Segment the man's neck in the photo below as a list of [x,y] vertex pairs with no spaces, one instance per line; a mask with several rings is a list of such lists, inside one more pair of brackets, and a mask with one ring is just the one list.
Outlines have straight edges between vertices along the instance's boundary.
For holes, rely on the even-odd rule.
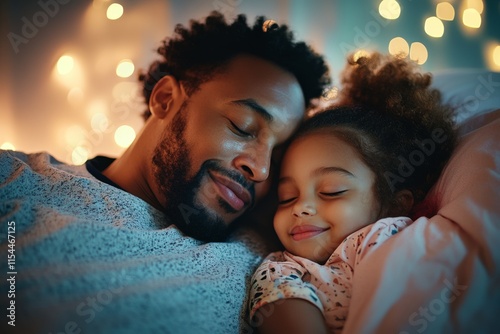
[[101,173],[126,191],[142,199],[159,210],[164,210],[150,185],[154,185],[154,177],[150,167],[150,155],[147,144],[147,136],[138,137],[139,140],[134,142],[126,151]]

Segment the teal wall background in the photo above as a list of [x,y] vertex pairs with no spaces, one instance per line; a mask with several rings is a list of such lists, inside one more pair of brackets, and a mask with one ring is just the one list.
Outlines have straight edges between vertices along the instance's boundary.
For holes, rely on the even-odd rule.
[[[16,149],[28,152],[47,150],[62,160],[70,162],[76,146],[84,150],[89,157],[98,154],[119,155],[124,148],[117,146],[113,134],[122,125],[130,125],[137,133],[142,125],[140,114],[144,107],[138,94],[137,77],[138,70],[146,67],[156,57],[154,51],[161,40],[170,34],[177,23],[187,24],[190,18],[200,19],[216,8],[231,18],[240,13],[245,13],[251,23],[257,15],[263,15],[290,26],[297,38],[306,40],[320,53],[324,54],[331,67],[334,80],[343,66],[346,53],[358,48],[386,52],[389,41],[395,37],[402,37],[409,43],[422,42],[428,50],[428,60],[421,66],[426,72],[460,68],[486,68],[500,72],[500,64],[494,65],[490,59],[492,46],[500,45],[500,1],[483,1],[482,23],[480,29],[466,30],[461,22],[461,11],[469,0],[449,0],[456,12],[454,21],[444,21],[444,34],[442,38],[429,37],[424,31],[425,18],[436,15],[436,0],[398,0],[402,15],[396,20],[386,20],[378,14],[379,0],[181,0],[115,1],[124,7],[124,15],[116,21],[106,20],[106,9],[113,1],[99,0],[33,0],[23,1],[7,0],[0,4],[1,56],[0,103],[0,145],[9,141]],[[75,71],[63,79],[54,74],[57,61],[63,55],[71,55],[75,61]],[[127,78],[119,78],[115,72],[117,63],[123,59],[129,59],[136,65],[133,75]],[[77,93],[71,100],[67,96],[74,87]],[[96,128],[96,114],[102,115],[100,123]],[[35,29],[29,29],[28,24],[35,24]]]

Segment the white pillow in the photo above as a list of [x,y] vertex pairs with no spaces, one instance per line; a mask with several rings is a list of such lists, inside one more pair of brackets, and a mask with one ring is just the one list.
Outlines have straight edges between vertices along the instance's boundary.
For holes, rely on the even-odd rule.
[[491,121],[488,116],[491,112],[500,108],[500,73],[485,70],[469,69],[463,69],[459,70],[448,70],[433,72],[433,82],[432,86],[440,90],[442,94],[442,101],[453,106],[457,112],[456,120],[461,129],[460,133],[464,134],[481,126]]
[[[485,205],[492,205],[487,203],[480,188],[486,185],[498,184],[498,177],[493,171],[498,170],[500,155],[496,143],[500,132],[498,119],[500,118],[500,73],[478,70],[450,70],[433,73],[433,86],[441,91],[443,102],[451,104],[456,110],[456,121],[459,126],[459,143],[437,182],[420,205],[413,217],[425,216],[430,217],[463,193],[467,193],[469,197],[473,194],[479,198],[471,198]],[[488,209],[494,210],[496,208],[492,207]]]
[[436,73],[434,86],[442,91],[444,101],[458,107],[457,121],[461,127],[460,142],[437,182],[424,201],[425,217],[415,217],[414,223],[383,244],[360,263],[354,276],[351,306],[344,330],[348,332],[388,332],[411,333],[416,332],[443,333],[494,332],[498,321],[498,307],[500,299],[500,253],[497,248],[500,243],[500,73],[467,70]]
[[[427,215],[431,221],[438,221],[439,217],[444,218],[452,222],[461,230],[462,240],[469,240],[467,272],[461,273],[456,269],[456,277],[467,283],[470,291],[463,296],[464,309],[470,308],[468,312],[462,312],[460,321],[465,328],[472,323],[474,317],[483,316],[485,321],[490,321],[494,318],[488,310],[480,310],[496,300],[500,292],[493,286],[500,277],[500,253],[497,248],[500,241],[500,73],[480,71],[462,71],[436,76],[436,88],[441,89],[445,100],[458,106],[457,122],[460,126],[460,142],[438,180],[424,201],[424,205],[429,211]],[[485,268],[485,275],[488,279],[479,280],[478,268]],[[474,298],[480,302],[473,307],[471,302]],[[482,291],[477,290],[480,284]],[[491,296],[488,301],[486,295]],[[432,213],[436,214],[433,218]]]

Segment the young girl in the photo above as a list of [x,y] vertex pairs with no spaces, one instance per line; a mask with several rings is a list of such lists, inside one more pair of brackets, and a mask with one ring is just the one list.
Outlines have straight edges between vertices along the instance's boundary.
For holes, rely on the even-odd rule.
[[286,251],[272,253],[256,271],[251,281],[250,314],[253,324],[259,327],[259,332],[307,333],[340,332],[347,317],[352,288],[351,283],[357,264],[384,241],[412,223],[409,216],[439,176],[456,143],[456,136],[450,107],[441,104],[439,91],[430,88],[431,75],[419,73],[416,65],[406,60],[375,53],[355,60],[350,57],[342,78],[343,88],[340,93],[337,106],[318,113],[304,123],[293,139],[283,158],[278,187],[278,208],[274,218],[274,229]]

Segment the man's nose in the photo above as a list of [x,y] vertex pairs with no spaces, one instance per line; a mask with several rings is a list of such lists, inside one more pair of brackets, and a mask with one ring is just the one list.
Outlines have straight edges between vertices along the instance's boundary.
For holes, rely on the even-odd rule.
[[264,145],[253,147],[249,148],[235,159],[235,164],[237,169],[241,171],[244,176],[249,180],[256,182],[263,182],[269,177],[271,160],[271,155],[272,149],[269,147],[263,147]]

